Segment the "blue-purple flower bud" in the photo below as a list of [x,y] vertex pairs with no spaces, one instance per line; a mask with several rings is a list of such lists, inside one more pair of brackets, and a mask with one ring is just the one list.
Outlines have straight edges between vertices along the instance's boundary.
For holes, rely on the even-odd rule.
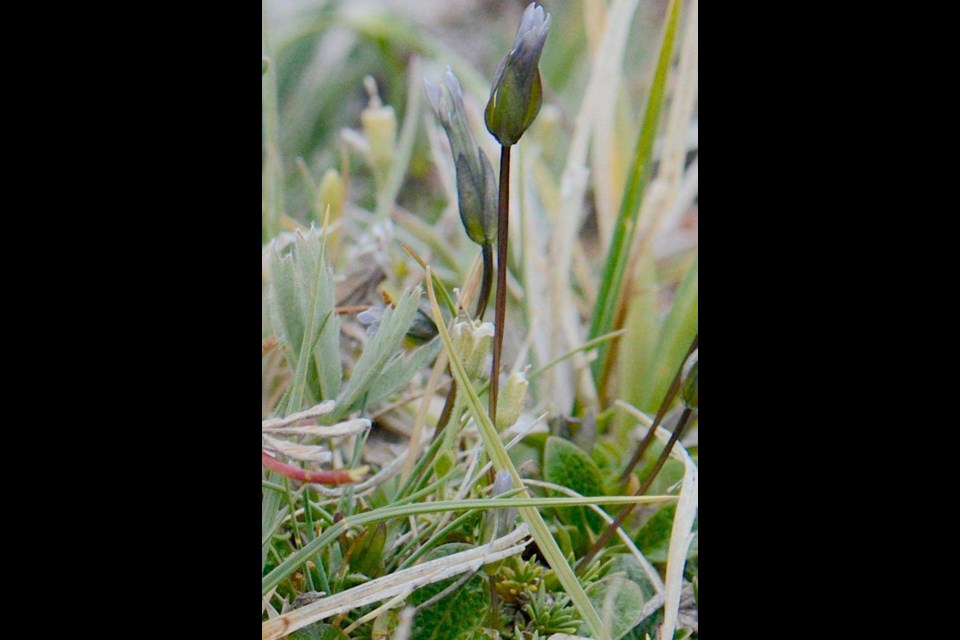
[[498,192],[493,169],[488,158],[478,145],[470,129],[464,104],[462,87],[453,72],[448,68],[439,87],[427,81],[426,86],[428,97],[447,134],[454,157],[460,214],[466,231],[471,240],[480,245],[492,245],[496,238]]
[[542,105],[542,84],[539,68],[540,59],[548,36],[552,17],[539,5],[532,3],[524,13],[512,51],[504,58],[497,69],[489,103],[486,110],[486,123],[490,132],[505,147],[516,145],[536,118]]

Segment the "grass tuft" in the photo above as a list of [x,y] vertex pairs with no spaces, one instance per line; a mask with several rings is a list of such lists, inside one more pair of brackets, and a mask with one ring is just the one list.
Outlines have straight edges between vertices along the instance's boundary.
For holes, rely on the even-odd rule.
[[[485,637],[524,640],[560,633],[615,640],[625,637],[698,637],[698,367],[683,366],[699,333],[698,139],[698,0],[640,3],[548,3],[543,14],[431,1],[401,5],[264,0],[262,16],[262,637],[439,640]],[[492,159],[501,147],[483,126],[494,79],[501,111],[486,114],[507,142],[499,191],[500,238],[479,250],[463,230],[458,196],[469,195],[444,128],[427,106],[422,79],[439,77],[449,64],[464,85],[458,145],[470,137]],[[535,28],[542,58],[513,48],[520,21]],[[496,267],[496,326],[475,322]],[[539,61],[540,76],[508,75]],[[494,74],[503,58],[507,76]]]

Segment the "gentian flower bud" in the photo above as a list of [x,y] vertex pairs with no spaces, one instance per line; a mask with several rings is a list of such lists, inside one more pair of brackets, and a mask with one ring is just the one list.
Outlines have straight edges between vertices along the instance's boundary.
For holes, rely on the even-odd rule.
[[542,84],[539,68],[539,62],[548,36],[552,17],[535,3],[531,3],[524,14],[516,38],[513,49],[502,61],[497,69],[489,103],[486,110],[486,124],[491,134],[505,147],[513,146],[518,142],[537,117],[542,104]]
[[496,238],[498,191],[492,166],[486,155],[479,147],[470,129],[464,105],[462,87],[449,67],[439,88],[426,80],[427,95],[447,134],[454,157],[460,214],[467,234],[472,241],[482,246],[492,244]]

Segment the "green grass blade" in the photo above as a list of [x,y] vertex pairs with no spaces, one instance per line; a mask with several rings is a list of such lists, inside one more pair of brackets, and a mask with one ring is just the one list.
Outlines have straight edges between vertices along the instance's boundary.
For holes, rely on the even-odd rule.
[[[666,24],[664,39],[654,80],[648,100],[643,123],[632,164],[615,231],[614,240],[607,257],[590,334],[591,339],[610,333],[614,330],[619,306],[625,293],[626,273],[630,260],[644,198],[652,174],[654,158],[654,148],[667,95],[667,84],[679,26],[683,0],[672,0]],[[606,370],[610,354],[609,345],[600,346],[600,354],[593,366],[595,380],[599,382]]]
[[[387,507],[347,517],[329,528],[322,534],[293,554],[262,579],[262,595],[266,595],[279,584],[302,568],[308,560],[352,528],[378,522],[439,513],[487,511],[491,509],[514,509],[537,512],[538,508],[558,509],[583,507],[588,505],[611,506],[624,506],[632,504],[655,504],[677,500],[670,496],[648,496],[642,497],[624,496],[604,497],[563,498],[514,498],[491,500],[469,500],[426,502]],[[539,538],[533,534],[539,545]]]

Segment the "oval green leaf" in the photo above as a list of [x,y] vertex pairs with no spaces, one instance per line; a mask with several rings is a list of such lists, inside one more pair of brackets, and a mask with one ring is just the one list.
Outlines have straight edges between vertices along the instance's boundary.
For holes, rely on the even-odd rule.
[[[603,496],[603,484],[601,474],[597,465],[585,452],[569,441],[555,437],[550,437],[547,442],[544,455],[544,477],[547,482],[565,487],[586,497]],[[600,531],[604,524],[601,518],[591,510],[581,507],[561,511],[560,516],[561,520],[576,527],[590,526],[593,531]]]

